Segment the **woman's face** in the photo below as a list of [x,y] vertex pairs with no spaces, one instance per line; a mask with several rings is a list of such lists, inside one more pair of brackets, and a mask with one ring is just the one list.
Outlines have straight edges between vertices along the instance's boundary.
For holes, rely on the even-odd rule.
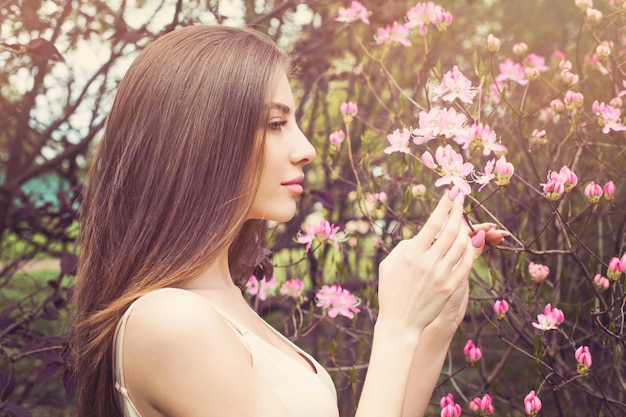
[[293,94],[286,74],[281,74],[277,87],[274,93],[267,123],[267,132],[265,150],[265,160],[258,190],[248,214],[248,219],[261,219],[282,222],[288,221],[294,216],[296,208],[296,201],[303,192],[302,182],[304,178],[303,167],[317,156],[315,150],[298,126],[295,119],[295,104]]

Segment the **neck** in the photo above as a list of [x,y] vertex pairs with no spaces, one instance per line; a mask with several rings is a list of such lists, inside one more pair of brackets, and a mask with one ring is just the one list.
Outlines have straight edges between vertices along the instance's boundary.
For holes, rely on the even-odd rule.
[[191,290],[214,289],[234,289],[239,290],[233,282],[229,267],[228,258],[228,251],[226,248],[204,272],[186,286],[186,288]]

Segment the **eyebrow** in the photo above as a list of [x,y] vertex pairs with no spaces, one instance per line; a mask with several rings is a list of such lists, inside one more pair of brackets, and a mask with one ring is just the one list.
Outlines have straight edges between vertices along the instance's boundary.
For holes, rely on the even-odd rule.
[[284,104],[276,102],[272,103],[271,102],[271,108],[276,109],[280,111],[285,114],[289,114],[291,111],[290,107]]

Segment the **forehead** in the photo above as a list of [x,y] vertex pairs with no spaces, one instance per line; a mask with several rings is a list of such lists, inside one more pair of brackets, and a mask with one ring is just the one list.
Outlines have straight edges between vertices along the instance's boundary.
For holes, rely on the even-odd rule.
[[295,108],[295,103],[292,90],[287,76],[285,73],[281,73],[278,79],[275,90],[272,97],[272,102],[274,103],[281,104],[290,108],[293,109]]

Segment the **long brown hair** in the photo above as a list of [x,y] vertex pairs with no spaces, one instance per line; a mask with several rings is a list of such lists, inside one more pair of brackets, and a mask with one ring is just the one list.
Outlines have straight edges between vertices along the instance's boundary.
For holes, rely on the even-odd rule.
[[253,263],[265,222],[245,220],[256,191],[263,163],[265,128],[271,94],[281,71],[288,71],[288,59],[269,38],[252,30],[214,26],[182,28],[163,36],[147,47],[134,61],[120,85],[88,177],[81,209],[81,255],[73,300],[75,307],[71,345],[75,363],[77,393],[76,416],[119,416],[120,412],[115,400],[112,363],[113,339],[116,325],[123,313],[136,298],[158,288],[183,286],[204,271],[225,248],[229,248],[229,261],[233,277],[247,276]]

